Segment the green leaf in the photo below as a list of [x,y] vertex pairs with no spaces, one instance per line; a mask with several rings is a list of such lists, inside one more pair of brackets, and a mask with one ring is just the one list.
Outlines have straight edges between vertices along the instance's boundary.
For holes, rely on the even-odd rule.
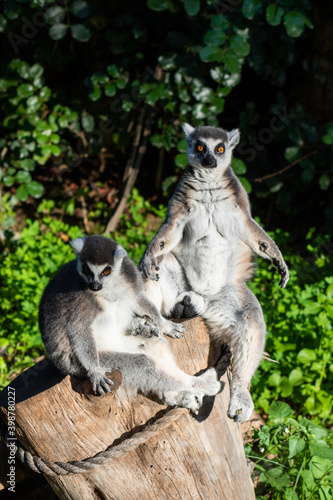
[[94,129],[95,121],[92,115],[88,114],[84,114],[82,117],[81,122],[82,120],[82,126],[85,132],[92,132]]
[[50,24],[62,23],[65,17],[66,12],[64,8],[60,6],[56,5],[55,6],[51,6],[46,12],[48,21]]
[[40,183],[36,181],[33,181],[28,184],[27,185],[27,189],[29,194],[33,196],[34,198],[38,198],[42,196],[43,192],[43,187]]
[[315,351],[307,348],[304,348],[298,353],[297,358],[298,362],[302,363],[303,364],[307,364],[311,363],[316,359],[316,355]]
[[114,78],[118,78],[120,75],[119,69],[115,66],[117,65],[112,64],[107,67],[107,70],[110,76],[112,76]]
[[19,171],[16,175],[16,179],[20,184],[27,183],[31,181],[31,174],[27,171],[21,170],[23,171]]
[[268,426],[265,425],[259,430],[258,435],[260,439],[260,444],[267,446],[269,445],[270,441],[270,430]]
[[233,158],[232,161],[232,165],[231,163],[232,168],[237,175],[241,175],[246,173],[247,169],[245,163],[241,160],[237,158]]
[[298,496],[296,492],[292,489],[289,489],[289,488],[285,490],[285,500],[298,500]]
[[42,65],[37,63],[30,67],[29,73],[30,77],[34,79],[42,75],[44,71],[44,69]]
[[288,378],[284,376],[284,377],[281,378],[280,387],[281,393],[281,397],[288,397],[292,394],[293,390],[293,387]]
[[288,161],[291,163],[296,160],[299,156],[299,154],[300,148],[297,146],[292,146],[287,148],[286,147],[284,155],[287,161]]
[[184,6],[186,11],[189,16],[194,16],[198,14],[200,10],[200,0],[183,0],[184,2]]
[[28,185],[24,184],[20,186],[19,186],[16,192],[16,197],[21,201],[26,201],[28,197],[29,193],[28,192],[27,186]]
[[181,153],[185,153],[187,150],[187,143],[186,139],[184,139],[180,140],[177,144],[177,150]]
[[210,19],[210,23],[212,28],[217,30],[221,30],[225,31],[229,28],[230,24],[230,23],[226,17],[220,14],[218,15],[212,16]]
[[276,401],[271,404],[268,410],[268,413],[273,419],[278,420],[282,420],[292,415],[292,411],[289,405],[285,403],[280,401]]
[[243,177],[239,177],[239,180],[245,189],[248,194],[251,193],[252,189],[252,187],[250,183],[247,179]]
[[310,461],[309,466],[310,470],[312,473],[315,479],[321,479],[329,470],[330,468],[332,471],[333,466],[332,461],[318,456],[314,456]]
[[239,56],[243,56],[243,57],[247,56],[250,52],[250,46],[246,39],[243,37],[239,35],[235,35],[230,38],[230,46],[235,53]]
[[267,22],[271,25],[276,26],[280,24],[281,23],[284,12],[284,10],[279,6],[275,4],[271,4],[267,7],[266,12],[266,16]]
[[89,16],[92,10],[92,9],[91,5],[87,2],[83,0],[75,0],[70,7],[70,10],[72,14],[81,19],[85,18]]
[[209,46],[202,48],[199,54],[200,58],[203,62],[209,62],[220,61],[222,60],[223,52],[221,48],[220,47],[212,46]]
[[116,86],[113,83],[109,82],[111,83],[107,83],[104,88],[105,93],[108,97],[112,97],[116,94],[117,90]]
[[147,4],[149,9],[156,11],[161,11],[168,10],[169,8],[170,3],[169,0],[148,0]]
[[262,5],[260,0],[245,0],[242,5],[242,12],[245,17],[251,21],[254,17],[256,13]]
[[309,444],[309,449],[311,453],[311,455],[326,459],[331,460],[333,461],[333,449],[329,447],[325,444]]
[[294,386],[301,385],[304,380],[304,378],[302,370],[300,368],[296,368],[292,370],[289,375],[289,379],[290,383]]
[[208,103],[213,99],[214,95],[213,90],[209,87],[201,87],[197,88],[194,88],[192,92],[196,100],[201,102]]
[[304,439],[297,436],[290,436],[289,441],[289,459],[292,458],[302,451],[305,447],[305,441]]
[[3,178],[3,182],[6,187],[9,187],[13,186],[14,182],[14,177],[8,175]]
[[325,134],[322,138],[323,142],[328,145],[332,145],[333,143],[333,136],[330,134]]
[[27,170],[33,171],[35,167],[35,163],[32,159],[28,159],[28,158],[20,161],[20,167]]
[[207,32],[204,36],[204,43],[208,45],[217,46],[222,45],[225,41],[227,37],[224,31],[220,30],[212,30]]
[[224,53],[223,57],[223,61],[225,65],[227,70],[231,73],[240,73],[241,71],[241,65],[236,54],[232,51],[228,50]]
[[222,112],[224,108],[225,100],[222,98],[218,97],[214,97],[211,101],[210,106],[210,111],[214,113],[218,114]]
[[27,109],[29,113],[34,113],[41,107],[42,103],[41,98],[40,100],[39,96],[33,95],[29,97],[26,102],[27,104]]
[[91,33],[89,29],[90,28],[88,28],[82,24],[75,24],[70,26],[70,28],[72,35],[74,39],[80,42],[85,42],[89,41],[91,37]]
[[300,37],[304,30],[305,21],[304,17],[301,12],[297,11],[293,10],[295,11],[287,12],[284,18],[284,23],[287,33],[290,37]]
[[0,32],[4,32],[6,28],[7,24],[7,20],[4,16],[0,15]]
[[50,28],[48,32],[51,39],[55,40],[59,40],[65,37],[65,36],[67,32],[68,26],[62,23],[57,23],[50,27]]
[[330,177],[326,174],[324,174],[320,176],[319,181],[320,188],[323,190],[327,190],[329,188],[331,181]]
[[176,166],[183,168],[187,166],[188,164],[187,156],[185,153],[181,153],[176,155],[175,162]]
[[18,86],[17,91],[17,95],[21,97],[28,97],[34,93],[34,89],[33,85],[26,83]]
[[20,8],[18,4],[13,0],[8,0],[4,2],[3,7],[3,11],[7,19],[12,20],[17,19],[19,16],[20,12]]

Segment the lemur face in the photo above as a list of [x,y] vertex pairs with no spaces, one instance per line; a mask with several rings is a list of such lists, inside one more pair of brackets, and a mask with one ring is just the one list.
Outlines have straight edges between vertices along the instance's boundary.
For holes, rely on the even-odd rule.
[[87,282],[89,287],[92,291],[97,292],[107,287],[114,287],[116,284],[116,280],[120,270],[122,261],[127,254],[123,248],[111,239],[101,236],[88,236],[90,237],[79,238],[72,241],[71,245],[77,256],[77,269],[82,278]]
[[196,168],[201,169],[213,170],[216,169],[223,170],[230,165],[232,155],[232,151],[239,141],[239,133],[238,128],[228,132],[220,128],[212,127],[200,127],[194,128],[186,123],[183,128],[187,141],[187,155],[190,165]]
[[100,266],[88,261],[83,261],[79,259],[78,264],[78,270],[80,274],[83,278],[88,284],[89,288],[93,291],[99,291],[107,284],[107,280],[111,275],[112,271],[112,267],[108,264],[104,264]]

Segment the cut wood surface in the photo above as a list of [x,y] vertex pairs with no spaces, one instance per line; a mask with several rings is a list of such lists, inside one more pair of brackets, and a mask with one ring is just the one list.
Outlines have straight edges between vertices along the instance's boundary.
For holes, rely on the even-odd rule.
[[[172,500],[176,499],[231,500],[251,500],[255,498],[252,482],[246,464],[240,426],[228,418],[229,389],[227,377],[223,376],[224,390],[214,398],[207,398],[197,417],[186,413],[160,435],[147,441],[144,445],[105,466],[85,474],[54,477],[45,476],[60,499]],[[94,455],[113,444],[118,444],[147,424],[152,423],[167,411],[166,407],[141,395],[129,401],[121,388],[112,395],[98,397],[82,392],[82,382],[60,375],[48,361],[42,361],[18,377],[9,386],[16,388],[16,426],[18,439],[32,454],[51,461],[81,460]],[[209,338],[203,322],[199,318],[185,322],[187,332],[182,339],[171,339],[170,343],[178,363],[183,370],[191,374],[196,374],[217,359],[220,353],[209,347]],[[6,422],[7,389],[0,396],[0,416]]]

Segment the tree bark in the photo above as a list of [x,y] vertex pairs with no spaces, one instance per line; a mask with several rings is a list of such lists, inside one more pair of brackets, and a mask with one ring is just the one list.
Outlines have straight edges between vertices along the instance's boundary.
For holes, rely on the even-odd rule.
[[[186,413],[159,436],[151,439],[133,451],[96,470],[83,474],[56,477],[46,476],[49,483],[60,499],[151,500],[195,499],[214,500],[251,500],[255,498],[253,486],[247,467],[239,424],[229,419],[226,414],[229,401],[229,386],[226,374],[223,379],[225,385],[223,391],[214,398],[207,398],[197,417]],[[80,393],[81,387],[73,378],[62,376],[46,362],[41,362],[19,376],[10,386],[16,388],[16,434],[20,442],[33,454],[51,461],[82,460],[123,441],[135,431],[160,417],[166,407],[141,395],[130,400],[120,390],[114,394],[98,397]],[[188,331],[181,340],[171,338],[170,343],[180,368],[191,374],[195,374],[204,369],[220,356],[220,352],[210,345],[207,330],[200,318],[185,322]],[[0,415],[6,422],[7,408],[7,390],[0,395]]]

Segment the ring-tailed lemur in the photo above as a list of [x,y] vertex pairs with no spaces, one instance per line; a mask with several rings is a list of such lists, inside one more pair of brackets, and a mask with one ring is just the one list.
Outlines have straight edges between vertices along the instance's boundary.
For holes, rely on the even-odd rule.
[[189,165],[170,200],[166,220],[147,247],[139,266],[146,280],[146,292],[165,316],[174,317],[190,317],[198,313],[204,318],[212,339],[218,339],[230,345],[234,359],[233,363],[230,404],[227,414],[238,422],[247,420],[252,412],[253,404],[248,387],[262,356],[266,329],[260,304],[246,285],[254,270],[253,253],[271,260],[281,276],[280,286],[284,287],[289,279],[288,269],[276,244],[252,218],[247,194],[231,168],[232,151],[239,141],[239,133],[237,129],[228,132],[220,128],[208,127],[194,128],[185,123],[184,130],[187,140],[187,154]]
[[89,378],[95,391],[103,396],[113,383],[105,374],[114,369],[120,370],[123,377],[122,385],[134,392],[140,390],[143,394],[155,393],[168,405],[179,405],[197,411],[201,404],[204,395],[216,395],[220,388],[215,369],[209,369],[202,375],[197,377],[186,374],[176,364],[167,341],[161,333],[179,338],[184,330],[184,326],[164,319],[145,294],[143,281],[140,274],[127,255],[126,251],[114,241],[102,236],[90,236],[70,242],[77,256],[76,260],[70,262],[63,267],[47,286],[41,300],[39,314],[39,323],[43,341],[47,352],[54,363],[63,373]]

